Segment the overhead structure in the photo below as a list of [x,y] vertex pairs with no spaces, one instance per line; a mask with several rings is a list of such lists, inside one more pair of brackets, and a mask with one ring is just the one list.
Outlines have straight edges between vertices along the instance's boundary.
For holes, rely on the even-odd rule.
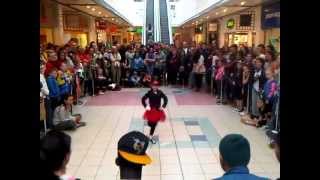
[[92,17],[97,18],[101,18],[106,20],[113,24],[124,27],[132,27],[133,25],[130,21],[119,12],[107,3],[106,1],[102,0],[51,0],[61,5],[77,11]]

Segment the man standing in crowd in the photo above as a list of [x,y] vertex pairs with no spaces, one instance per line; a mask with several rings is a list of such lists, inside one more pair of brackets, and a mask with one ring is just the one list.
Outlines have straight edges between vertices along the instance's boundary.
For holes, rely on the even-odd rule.
[[192,70],[191,53],[190,48],[189,50],[187,42],[184,41],[182,45],[182,49],[180,49],[180,62],[179,75],[180,79],[179,77],[180,82],[179,83],[184,85],[185,86],[189,85],[188,84],[188,81],[190,73]]

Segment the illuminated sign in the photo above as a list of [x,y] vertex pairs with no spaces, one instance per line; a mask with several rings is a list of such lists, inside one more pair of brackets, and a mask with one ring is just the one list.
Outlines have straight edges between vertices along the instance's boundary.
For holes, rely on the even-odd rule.
[[226,27],[229,29],[233,29],[235,25],[235,20],[233,19],[229,19],[226,24]]

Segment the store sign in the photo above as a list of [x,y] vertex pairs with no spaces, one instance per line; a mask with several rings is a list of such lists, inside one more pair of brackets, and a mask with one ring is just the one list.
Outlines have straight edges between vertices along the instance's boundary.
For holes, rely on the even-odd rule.
[[235,20],[233,19],[229,19],[226,24],[226,27],[229,29],[233,29],[235,26]]
[[210,23],[209,26],[208,30],[209,32],[213,32],[217,31],[217,24],[215,23]]
[[278,2],[270,5],[266,5],[262,7],[262,11],[261,22],[262,29],[275,28],[280,28],[280,2]]
[[96,28],[99,29],[106,29],[107,27],[107,22],[101,19],[97,20],[96,21]]

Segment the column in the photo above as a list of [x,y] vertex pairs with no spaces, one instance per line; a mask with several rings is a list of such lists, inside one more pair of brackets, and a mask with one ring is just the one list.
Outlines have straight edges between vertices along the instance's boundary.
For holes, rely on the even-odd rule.
[[56,9],[55,14],[57,18],[55,20],[55,25],[53,29],[53,40],[54,44],[58,45],[62,45],[64,44],[63,39],[64,32],[63,27],[63,15],[62,8],[60,4],[56,4]]
[[95,41],[96,43],[97,39],[97,34],[95,25],[95,21],[94,17],[89,16],[91,17],[89,17],[88,35],[88,43],[92,42],[90,41]]

